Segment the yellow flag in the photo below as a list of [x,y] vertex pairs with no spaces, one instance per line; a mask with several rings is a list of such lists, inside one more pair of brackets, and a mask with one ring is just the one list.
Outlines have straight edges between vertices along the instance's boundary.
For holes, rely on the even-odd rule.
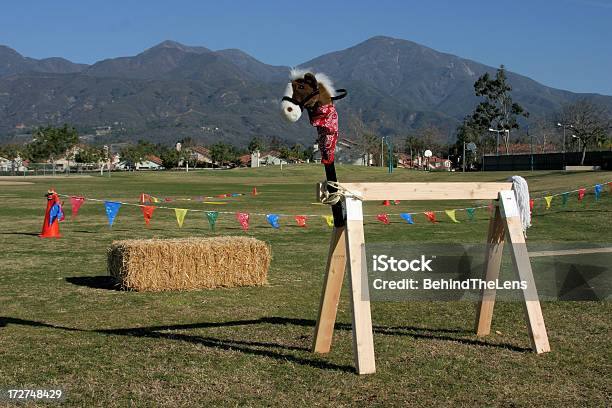
[[183,222],[188,210],[187,209],[183,209],[175,208],[175,213],[179,228],[182,228]]
[[446,215],[455,223],[459,223],[459,222],[456,218],[456,210],[454,209],[450,210],[445,210]]
[[159,199],[155,197],[152,196],[151,198],[154,203],[158,203],[159,201]]
[[553,197],[554,196],[545,196],[544,198],[546,202],[546,209],[548,210],[550,208]]
[[333,222],[333,216],[327,215],[323,216],[323,217],[326,221],[326,222],[329,227],[333,227],[334,223]]

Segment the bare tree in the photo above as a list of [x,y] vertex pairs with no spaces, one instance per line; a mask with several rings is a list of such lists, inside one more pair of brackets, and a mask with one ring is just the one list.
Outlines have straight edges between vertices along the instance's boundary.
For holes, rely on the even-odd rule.
[[605,113],[605,109],[601,106],[596,105],[584,99],[582,99],[574,103],[566,106],[562,110],[561,115],[563,122],[569,124],[574,137],[579,141],[582,151],[581,166],[584,162],[587,148],[594,146],[602,145],[605,141],[610,127],[610,117]]

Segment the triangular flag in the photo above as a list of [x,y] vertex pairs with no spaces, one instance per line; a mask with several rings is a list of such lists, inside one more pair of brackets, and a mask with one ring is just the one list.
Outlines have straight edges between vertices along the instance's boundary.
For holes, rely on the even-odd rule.
[[551,204],[553,197],[554,196],[546,196],[544,197],[546,204],[546,210],[550,209]]
[[401,213],[400,216],[403,219],[409,224],[414,224],[414,222],[411,214],[407,213]]
[[84,203],[85,199],[84,197],[71,196],[70,198],[72,214],[72,219],[75,219],[78,214],[78,212],[83,203]]
[[562,193],[562,205],[565,206],[566,206],[568,201],[569,195],[571,193],[567,192],[563,192],[565,193]]
[[143,214],[144,220],[146,225],[149,226],[150,222],[151,219],[154,211],[157,207],[153,206],[149,206],[143,205],[140,207]]
[[175,214],[179,228],[182,228],[183,222],[188,210],[186,209],[175,208]]
[[388,214],[383,214],[385,213],[376,215],[377,220],[385,224],[389,224],[389,221]]
[[427,218],[427,219],[433,223],[437,223],[436,218],[435,212],[431,211],[427,211],[423,213]]
[[121,207],[121,203],[117,202],[107,201],[104,202],[105,206],[105,210],[109,222],[109,226],[112,227],[113,224],[120,207]]
[[278,214],[269,214],[267,215],[266,216],[267,220],[272,227],[276,229],[280,228],[279,222],[279,218]]
[[154,203],[158,203],[160,200],[156,197],[151,197],[153,202]]
[[400,200],[394,200],[393,203],[395,205],[399,205],[400,204]]
[[333,216],[329,215],[324,215],[323,218],[324,218],[326,222],[329,227],[333,227],[334,225],[333,220]]
[[243,230],[247,231],[249,228],[249,215],[248,213],[236,212],[236,217],[240,224]]
[[581,202],[584,197],[586,192],[586,189],[584,188],[580,188],[578,191],[578,198],[579,202],[580,200]]
[[383,206],[388,206],[390,205],[390,201],[388,200],[384,200],[382,203]]
[[467,208],[466,210],[469,220],[473,220],[475,215],[475,208]]
[[258,191],[257,191],[256,187],[253,187],[252,193],[251,191],[252,196],[256,196],[258,195]]
[[602,186],[599,184],[598,184],[594,186],[595,199],[598,200],[599,200],[602,190]]
[[211,229],[214,233],[215,229],[216,221],[218,217],[218,212],[214,211],[210,211],[205,213],[208,220]]
[[446,215],[455,223],[459,223],[459,222],[456,218],[456,211],[455,209],[451,209],[449,210],[445,210]]
[[531,199],[529,200],[530,214],[533,212],[534,206],[534,199]]
[[490,202],[487,207],[490,214],[491,213],[492,215],[494,208],[493,202]]
[[294,217],[296,222],[299,227],[306,227],[307,216],[301,215],[297,215]]

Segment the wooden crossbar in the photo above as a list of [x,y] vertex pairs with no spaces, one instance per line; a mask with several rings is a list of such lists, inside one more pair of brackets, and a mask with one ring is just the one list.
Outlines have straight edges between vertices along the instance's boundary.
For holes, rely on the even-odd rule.
[[[355,365],[358,374],[370,374],[375,372],[374,347],[365,255],[362,201],[385,200],[457,200],[495,199],[497,204],[490,222],[483,275],[483,280],[492,281],[498,278],[504,241],[508,241],[512,256],[514,268],[521,280],[527,281],[527,289],[523,290],[525,317],[533,350],[538,353],[550,351],[546,330],[522,230],[518,206],[510,183],[468,183],[458,182],[454,183],[339,183],[340,190],[346,192],[343,203],[346,210],[346,226],[334,228],[329,250],[325,280],[318,315],[313,344],[313,352],[326,353],[330,351],[338,303],[344,275],[346,268],[350,279],[350,300],[352,315],[353,345]],[[495,290],[483,290],[477,307],[476,334],[482,336],[489,334],[495,301]],[[321,185],[317,185],[317,199],[320,200],[319,194]]]
[[512,183],[500,182],[460,182],[438,183],[340,183],[341,187],[352,192],[359,192],[362,201],[383,200],[389,199],[417,201],[428,200],[473,200],[496,199],[500,191],[512,189]]

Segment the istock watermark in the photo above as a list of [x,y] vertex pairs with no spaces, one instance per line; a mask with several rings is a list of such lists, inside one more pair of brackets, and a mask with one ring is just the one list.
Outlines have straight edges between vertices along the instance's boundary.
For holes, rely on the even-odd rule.
[[[612,300],[612,244],[575,242],[577,243],[542,243],[523,245],[498,244],[494,247],[481,244],[451,244],[445,243],[412,245],[392,243],[375,243],[365,245],[365,258],[367,265],[367,283],[368,293],[361,294],[374,301],[444,300],[478,300],[483,292],[494,293],[498,301],[547,300]],[[530,279],[524,267],[519,275],[514,264],[513,254],[528,252],[533,279]],[[491,254],[497,252],[502,254],[498,261],[491,263]]]

